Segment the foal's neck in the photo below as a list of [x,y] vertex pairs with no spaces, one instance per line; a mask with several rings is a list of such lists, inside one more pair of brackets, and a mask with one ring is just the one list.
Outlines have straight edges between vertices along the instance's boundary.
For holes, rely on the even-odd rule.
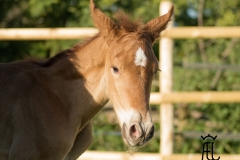
[[77,62],[79,71],[82,75],[85,81],[85,86],[88,91],[92,96],[96,103],[102,106],[102,107],[106,104],[108,100],[107,91],[108,86],[107,85],[107,75],[106,60],[106,56],[108,49],[108,47],[103,38],[99,36],[97,36],[82,46],[74,52],[77,58]]

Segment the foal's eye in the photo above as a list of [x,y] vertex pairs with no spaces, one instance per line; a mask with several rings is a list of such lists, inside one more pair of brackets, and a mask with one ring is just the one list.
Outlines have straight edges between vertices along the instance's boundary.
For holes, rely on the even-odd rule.
[[114,73],[119,73],[119,69],[116,67],[112,67]]

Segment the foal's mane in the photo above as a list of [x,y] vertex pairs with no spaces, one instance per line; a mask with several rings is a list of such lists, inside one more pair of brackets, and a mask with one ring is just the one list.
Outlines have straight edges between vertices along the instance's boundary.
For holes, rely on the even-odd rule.
[[60,60],[66,58],[64,57],[68,57],[72,55],[73,55],[71,49],[66,49],[68,50],[65,50],[61,52],[60,52],[54,56],[47,59],[41,59],[32,57],[28,57],[23,60],[23,62],[27,63],[32,64],[39,67],[47,67],[51,66]]

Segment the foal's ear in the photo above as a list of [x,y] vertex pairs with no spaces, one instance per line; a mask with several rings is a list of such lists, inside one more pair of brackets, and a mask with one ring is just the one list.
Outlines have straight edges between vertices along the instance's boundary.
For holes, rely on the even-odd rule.
[[160,35],[161,31],[162,31],[166,28],[168,23],[171,19],[173,12],[174,8],[173,4],[167,13],[165,14],[148,22],[144,27],[144,28],[148,30],[153,37],[153,41],[155,41],[158,37],[159,39]]
[[100,33],[102,33],[106,36],[110,36],[112,37],[118,32],[119,28],[114,22],[101,11],[97,8],[93,1],[94,0],[90,0],[90,3],[91,15],[93,19],[95,25],[100,31]]

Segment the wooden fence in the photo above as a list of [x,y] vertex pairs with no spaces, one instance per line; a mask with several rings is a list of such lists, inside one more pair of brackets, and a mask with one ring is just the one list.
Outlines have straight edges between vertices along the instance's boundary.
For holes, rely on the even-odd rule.
[[[0,40],[47,40],[78,39],[87,38],[93,36],[98,33],[98,29],[89,27],[90,28],[13,28],[15,29],[8,28],[4,28],[0,29]],[[171,28],[166,30],[161,33],[161,38],[182,39],[205,38],[239,38],[240,36],[240,27],[179,27],[175,28]]]
[[[160,80],[161,91],[158,93],[151,93],[150,99],[150,103],[161,105],[161,121],[160,119],[161,127],[161,139],[160,154],[135,154],[132,156],[126,153],[112,152],[102,152],[86,151],[80,159],[120,159],[132,159],[136,160],[140,159],[181,160],[190,160],[201,159],[201,155],[188,154],[186,155],[172,154],[173,142],[172,143],[173,125],[173,110],[172,103],[199,103],[197,102],[206,103],[227,103],[240,102],[240,91],[224,92],[172,92],[172,43],[173,39],[202,38],[240,38],[240,27],[179,27],[175,28],[169,27],[168,29],[161,33],[160,46],[160,67],[162,71],[161,73]],[[71,39],[80,39],[93,36],[99,32],[96,28],[36,28],[34,29],[30,28],[20,29],[14,28],[16,29],[0,29],[0,40],[48,40]],[[221,159],[235,160],[240,159],[240,155],[221,155]],[[161,13],[165,13],[170,3],[163,0],[160,7]]]

